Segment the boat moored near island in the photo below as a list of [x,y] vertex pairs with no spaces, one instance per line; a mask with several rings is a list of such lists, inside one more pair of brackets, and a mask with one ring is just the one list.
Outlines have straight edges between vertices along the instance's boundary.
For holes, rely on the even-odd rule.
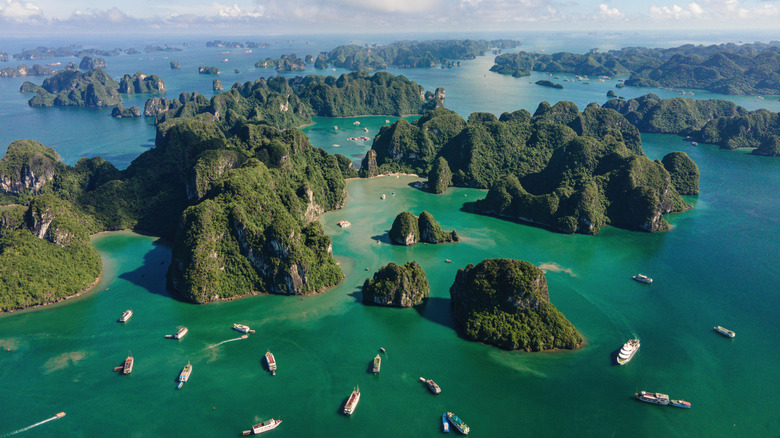
[[118,322],[124,323],[128,321],[133,315],[133,311],[129,309],[125,311],[118,320]]
[[669,396],[665,394],[659,393],[651,393],[644,391],[640,391],[639,393],[635,393],[635,396],[641,401],[653,404],[664,405],[668,405],[670,402]]
[[180,374],[178,378],[179,383],[177,387],[177,389],[181,389],[183,386],[188,380],[191,374],[192,370],[192,366],[190,362],[188,360],[188,363],[183,369]]
[[346,415],[352,415],[356,408],[359,402],[360,398],[360,391],[357,385],[350,395],[344,407],[343,412]]
[[647,284],[651,284],[653,283],[653,279],[643,274],[640,273],[632,277],[635,281]]
[[253,434],[258,435],[262,433],[267,432],[274,429],[279,426],[282,421],[281,419],[277,420],[272,418],[261,423],[254,425],[251,430],[242,431],[244,436]]
[[265,354],[265,358],[269,371],[275,376],[277,368],[277,364],[274,355],[268,350]]
[[453,426],[459,432],[464,435],[468,435],[470,429],[468,425],[461,419],[456,415],[451,412],[447,412],[446,415],[448,420]]
[[434,394],[439,394],[441,393],[441,389],[438,384],[437,384],[431,379],[425,379],[424,377],[420,377],[419,380],[424,383],[425,383],[429,390]]
[[337,223],[337,224],[339,227],[344,228],[351,226],[351,222],[350,222],[346,220],[342,220]]
[[617,357],[617,363],[620,365],[624,365],[630,361],[636,353],[640,347],[640,341],[637,339],[631,339],[624,344],[621,349]]
[[250,327],[246,325],[242,324],[234,323],[233,325],[233,329],[243,333],[252,334],[250,333],[255,333],[255,331],[250,329]]
[[718,326],[714,327],[714,330],[722,335],[730,338],[734,338],[735,336],[735,332],[727,329],[721,326]]

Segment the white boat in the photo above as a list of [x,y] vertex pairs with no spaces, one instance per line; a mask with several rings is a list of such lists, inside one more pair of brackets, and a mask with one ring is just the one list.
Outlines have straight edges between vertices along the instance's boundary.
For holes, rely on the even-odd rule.
[[171,339],[180,339],[184,337],[188,332],[188,328],[186,327],[180,327],[177,332],[176,334],[171,335],[167,335],[164,337]]
[[631,339],[624,344],[619,353],[617,359],[617,363],[620,365],[624,365],[630,361],[636,353],[640,347],[640,341],[637,339]]
[[717,332],[725,336],[730,338],[734,338],[735,336],[735,332],[727,329],[721,326],[717,326],[713,329]]
[[381,357],[378,353],[374,358],[373,363],[373,373],[377,375],[380,371],[381,367]]
[[360,398],[360,392],[359,387],[356,387],[350,395],[344,407],[343,411],[345,415],[352,415],[356,408],[359,402]]
[[638,275],[632,276],[634,280],[642,283],[651,284],[653,283],[653,279],[643,274],[639,273]]
[[177,389],[181,389],[183,385],[187,382],[191,374],[192,370],[192,366],[189,361],[188,363],[183,369],[180,374],[178,378],[179,383],[177,387]]
[[382,200],[386,199],[386,195],[383,193],[380,198]]
[[129,309],[125,311],[118,320],[118,322],[124,323],[128,321],[132,316],[133,315],[133,311]]
[[351,222],[344,220],[342,220],[337,223],[337,224],[339,227],[344,228],[351,226]]
[[438,384],[437,384],[431,379],[425,379],[424,377],[420,377],[419,380],[424,383],[426,384],[426,385],[432,393],[436,394],[440,394],[441,393],[441,389]]
[[242,435],[249,435],[254,434],[258,435],[269,431],[274,429],[279,426],[282,421],[281,419],[277,420],[272,418],[261,423],[254,425],[251,430],[243,431]]
[[641,392],[634,395],[641,401],[653,404],[664,405],[668,405],[670,402],[669,396],[665,394],[659,393],[651,393],[644,391],[639,391]]
[[265,355],[265,359],[267,363],[268,369],[272,372],[272,376],[276,374],[277,366],[274,355],[268,350]]
[[691,408],[691,403],[681,399],[679,400],[675,400],[673,399],[669,401],[671,406],[680,408],[689,409]]
[[234,323],[233,328],[233,329],[243,333],[254,333],[254,330],[251,330],[249,326],[242,324]]

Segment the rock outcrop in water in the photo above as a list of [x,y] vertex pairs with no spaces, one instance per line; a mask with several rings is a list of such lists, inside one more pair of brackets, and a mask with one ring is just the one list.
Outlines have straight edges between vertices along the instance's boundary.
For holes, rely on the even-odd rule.
[[399,214],[394,221],[389,234],[390,239],[392,243],[400,245],[410,246],[420,242],[435,244],[449,242],[455,242],[459,240],[456,231],[445,233],[430,213],[423,211],[419,217],[407,211]]
[[535,351],[554,349],[572,349],[580,347],[583,342],[582,336],[568,320],[550,303],[547,283],[543,272],[537,267],[524,261],[509,259],[486,259],[475,266],[470,264],[465,269],[459,269],[450,291],[453,313],[458,331],[468,339],[495,345],[503,349]]
[[373,275],[373,279],[366,279],[362,290],[363,302],[386,306],[405,307],[410,307],[420,303],[431,292],[425,273],[415,260],[404,265],[391,263],[381,268]]

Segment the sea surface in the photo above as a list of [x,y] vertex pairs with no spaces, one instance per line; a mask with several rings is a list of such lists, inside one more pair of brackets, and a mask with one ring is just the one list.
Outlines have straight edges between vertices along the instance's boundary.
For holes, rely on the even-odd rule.
[[[704,145],[696,147],[676,136],[643,134],[643,150],[653,160],[678,149],[689,154],[701,168],[700,195],[686,198],[696,208],[667,218],[673,227],[669,232],[650,234],[605,227],[598,236],[568,235],[461,211],[463,204],[486,196],[483,190],[453,188],[439,196],[412,189],[413,175],[349,181],[347,206],[320,218],[346,278],[341,284],[319,295],[302,297],[264,295],[200,306],[178,301],[164,289],[171,249],[154,237],[127,232],[103,233],[92,238],[103,259],[104,277],[91,292],[52,306],[0,315],[0,436],[132,437],[233,436],[270,417],[284,420],[272,436],[439,437],[441,413],[453,411],[471,426],[471,436],[586,436],[767,437],[780,435],[776,390],[780,375],[780,349],[777,345],[780,272],[780,160]],[[519,258],[546,270],[551,300],[586,337],[584,349],[538,353],[505,351],[459,338],[450,313],[449,290],[458,269],[494,257]],[[401,37],[214,38],[71,42],[105,48],[190,43],[183,52],[107,57],[108,71],[115,77],[140,70],[164,77],[170,98],[194,90],[211,97],[211,77],[196,74],[198,65],[218,65],[225,87],[274,73],[252,67],[258,59],[293,52],[302,57],[346,43],[390,42]],[[154,126],[146,119],[112,119],[109,108],[30,108],[18,88],[25,79],[1,79],[0,84],[0,153],[13,139],[32,138],[55,148],[70,165],[81,157],[102,156],[123,168],[154,143]],[[498,114],[523,108],[533,111],[541,101],[571,100],[582,108],[590,102],[603,103],[616,81],[571,83],[559,91],[533,85],[543,74],[518,79],[489,73],[492,54],[449,69],[392,70],[429,88],[446,87],[446,106],[464,117],[477,110]],[[431,284],[431,297],[410,310],[361,305],[361,284],[383,264],[420,262]],[[613,48],[625,45],[672,46],[684,42],[723,42],[706,35],[571,34],[522,34],[524,49],[585,51],[592,47]],[[359,162],[372,142],[347,140],[351,136],[374,136],[379,128],[398,117],[315,118],[315,124],[304,129],[314,145]],[[390,246],[387,234],[395,216],[404,210],[432,213],[445,230],[456,229],[462,240],[454,244]],[[269,41],[271,48],[225,55],[204,46],[208,39]],[[632,396],[641,389],[691,401],[691,410],[642,404]],[[719,97],[752,109],[763,107],[780,112],[778,98],[720,96],[695,91],[694,98]],[[614,366],[615,352],[633,336],[641,339],[642,347],[629,365]],[[17,48],[70,42],[0,40],[0,49],[14,54]],[[355,385],[361,389],[361,401],[353,417],[339,412]],[[625,88],[618,92],[628,98],[652,92],[668,98],[675,91]],[[194,366],[190,381],[176,391],[176,377],[188,361]],[[131,353],[136,366],[129,377],[112,372]],[[370,363],[380,347],[386,348],[380,375],[370,374]],[[268,349],[274,353],[280,370],[272,378],[262,359]],[[433,378],[443,389],[436,397],[417,379]],[[232,323],[246,323],[257,332],[242,340]],[[163,337],[186,325],[190,333],[178,342]],[[736,331],[735,339],[723,338],[712,330],[716,324]],[[634,282],[630,277],[640,272],[655,278],[652,286]],[[135,314],[126,325],[115,322],[126,308]],[[67,416],[26,429],[64,410]],[[169,60],[180,60],[182,70],[169,70]],[[146,95],[124,101],[142,106]],[[353,224],[344,230],[335,224],[342,219]]]

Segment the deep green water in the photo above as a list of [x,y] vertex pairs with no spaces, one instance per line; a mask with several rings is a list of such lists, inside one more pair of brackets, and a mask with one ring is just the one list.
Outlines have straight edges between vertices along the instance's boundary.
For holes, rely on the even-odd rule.
[[[92,293],[57,305],[0,316],[0,437],[65,411],[67,417],[40,426],[17,436],[234,436],[257,421],[271,417],[285,420],[272,436],[439,436],[440,414],[451,409],[471,425],[472,436],[779,436],[780,426],[774,392],[780,379],[780,349],[777,345],[780,272],[780,161],[703,145],[694,147],[675,136],[643,135],[644,152],[654,160],[673,150],[685,150],[701,169],[701,196],[688,198],[697,208],[668,218],[674,229],[654,235],[605,227],[599,236],[567,235],[460,211],[463,203],[484,197],[482,190],[452,189],[439,197],[408,187],[415,177],[387,177],[349,182],[347,207],[320,218],[346,277],[342,284],[319,295],[306,297],[259,296],[202,306],[178,302],[165,291],[164,278],[171,252],[152,237],[125,232],[102,234],[93,239],[104,260],[104,278]],[[588,339],[583,350],[547,353],[507,352],[459,338],[452,327],[448,291],[458,268],[492,257],[514,257],[547,267],[551,300]],[[139,125],[127,130],[127,146],[117,145],[117,153],[135,156],[155,131],[143,121],[113,120],[100,110],[50,108],[1,122],[14,133],[25,120],[33,139],[39,122],[57,120],[71,128],[73,117],[90,127],[91,142],[62,144],[76,158],[80,151],[111,151],[113,126]],[[559,99],[541,86],[510,88],[503,103],[484,96],[492,81],[473,89],[468,85],[482,76],[473,63],[456,72],[434,69],[403,72],[429,87],[448,80],[447,99],[464,118],[483,101],[494,102],[483,110],[500,112],[537,106],[539,95],[553,103]],[[360,304],[360,287],[367,276],[385,263],[417,260],[428,274],[432,296],[412,310],[371,307]],[[320,119],[305,130],[315,145],[358,161],[371,142],[350,142],[345,137],[373,134],[389,117]],[[389,246],[386,234],[396,213],[430,211],[445,229],[456,229],[463,240],[452,245]],[[692,410],[653,406],[633,400],[633,393],[640,389],[663,392],[693,402]],[[643,346],[629,365],[617,367],[611,358],[629,337],[640,337]],[[362,399],[353,417],[345,417],[338,412],[355,384],[361,387]],[[230,328],[234,322],[246,323],[258,332],[247,339],[216,345],[241,335]],[[136,367],[129,377],[111,372],[132,350]],[[271,378],[261,360],[267,348],[275,353],[280,371]],[[193,364],[192,378],[179,392],[174,379],[188,360]],[[369,364],[381,345],[387,349],[379,376],[369,374]],[[444,391],[435,397],[417,380],[419,376],[436,379]],[[594,90],[563,90],[566,99],[587,102]],[[163,338],[185,324],[191,332],[179,342]],[[737,331],[733,341],[713,333],[714,324]],[[630,280],[639,271],[656,281],[651,287]],[[8,93],[0,112],[12,113],[17,98]],[[125,326],[115,321],[127,307],[136,313]],[[335,226],[343,218],[353,223],[348,229]]]

